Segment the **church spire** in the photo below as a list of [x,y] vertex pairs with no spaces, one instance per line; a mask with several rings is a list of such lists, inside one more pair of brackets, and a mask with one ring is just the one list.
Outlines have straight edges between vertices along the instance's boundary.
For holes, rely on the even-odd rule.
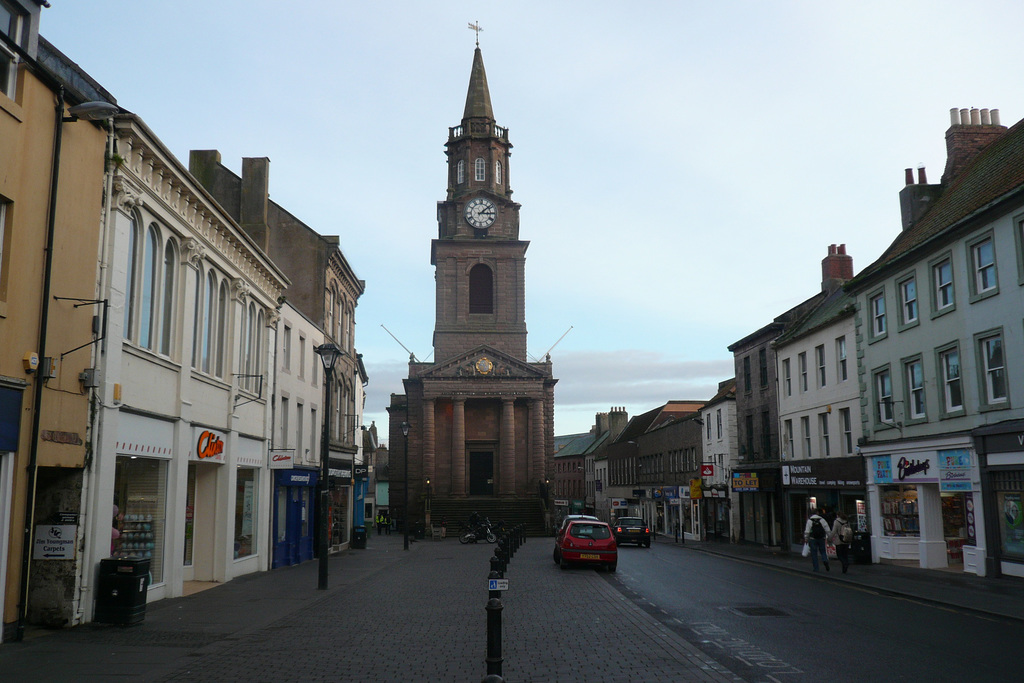
[[484,118],[492,121],[494,120],[485,71],[480,48],[476,46],[463,119],[476,118]]

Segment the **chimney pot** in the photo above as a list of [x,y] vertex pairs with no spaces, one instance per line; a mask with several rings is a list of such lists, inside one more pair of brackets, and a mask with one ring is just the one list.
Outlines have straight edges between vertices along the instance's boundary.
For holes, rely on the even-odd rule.
[[971,115],[971,125],[981,125],[981,118],[979,109],[975,108],[972,108],[970,113]]
[[960,125],[970,125],[970,114],[968,109],[962,108],[959,113],[960,113]]
[[997,126],[1001,125],[1000,122],[999,113],[999,109],[991,109],[990,112],[992,125]]
[[914,185],[914,180],[913,169],[909,168],[905,168],[905,185]]
[[954,126],[959,124],[959,110],[956,108],[950,108],[950,125]]
[[923,185],[927,184],[927,182],[925,166],[921,165],[923,166],[918,167],[918,183]]
[[984,108],[980,110],[981,116],[981,121],[982,125],[991,125],[991,118],[989,109]]

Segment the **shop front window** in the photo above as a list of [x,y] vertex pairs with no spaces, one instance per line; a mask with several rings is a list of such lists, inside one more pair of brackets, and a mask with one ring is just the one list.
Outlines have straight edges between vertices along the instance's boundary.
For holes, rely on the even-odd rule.
[[256,528],[257,492],[258,470],[254,468],[239,467],[237,471],[236,484],[235,517],[234,559],[246,557],[252,555],[256,552]]
[[1013,492],[998,492],[997,499],[1001,547],[1003,555],[1017,559],[1024,559],[1024,494],[1020,491]]
[[167,461],[129,456],[118,456],[116,460],[114,488],[114,514],[111,555],[117,558],[150,559],[150,569],[153,584],[163,582],[165,517],[166,511],[166,479]]
[[918,514],[918,494],[916,485],[896,485],[880,487],[881,510],[884,536],[920,536],[920,524]]

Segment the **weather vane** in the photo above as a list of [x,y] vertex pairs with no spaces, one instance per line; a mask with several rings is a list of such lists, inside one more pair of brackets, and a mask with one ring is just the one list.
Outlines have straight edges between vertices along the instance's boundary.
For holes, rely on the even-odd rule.
[[483,30],[478,22],[469,23],[468,28],[475,31],[476,35],[476,47],[479,47],[479,33]]

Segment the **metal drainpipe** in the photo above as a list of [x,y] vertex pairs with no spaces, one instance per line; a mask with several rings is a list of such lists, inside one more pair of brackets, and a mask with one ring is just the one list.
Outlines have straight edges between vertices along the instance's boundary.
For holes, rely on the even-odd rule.
[[[29,461],[27,467],[26,499],[18,612],[18,619],[15,640],[20,642],[24,636],[29,584],[29,575],[34,519],[34,509],[36,489],[38,448],[43,381],[38,369],[36,375]],[[45,259],[38,345],[40,358],[45,360],[52,267],[53,240],[55,232],[55,220],[64,110],[64,89],[62,85],[58,90],[55,108],[55,125],[45,253]]]

